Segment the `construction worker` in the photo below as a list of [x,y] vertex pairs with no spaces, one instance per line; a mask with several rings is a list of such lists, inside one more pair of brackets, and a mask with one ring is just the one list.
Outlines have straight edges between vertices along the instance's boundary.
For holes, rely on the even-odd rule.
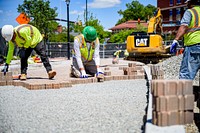
[[119,62],[119,56],[121,52],[121,50],[116,50],[118,51],[114,52],[114,57],[112,61],[112,64],[118,64]]
[[49,79],[53,79],[56,74],[56,73],[52,68],[49,62],[49,60],[46,54],[42,40],[43,40],[43,38],[41,34],[37,28],[31,25],[27,24],[23,24],[14,28],[12,25],[4,25],[2,28],[2,35],[8,43],[8,52],[5,65],[2,71],[5,73],[8,71],[9,65],[11,61],[13,56],[13,52],[15,47],[15,45],[20,49],[19,52],[19,56],[21,59],[21,73],[20,80],[26,80],[27,78],[27,72],[28,64],[27,62],[28,58],[34,49],[39,56],[40,56],[44,66],[45,67],[48,74]]
[[79,35],[74,38],[74,43],[73,52],[74,52],[71,70],[71,76],[74,76],[78,78],[88,78],[88,75],[86,74],[91,74],[89,75],[94,76],[96,75],[97,77],[101,75],[102,77],[103,73],[102,71],[99,67],[100,63],[99,48],[99,40],[97,36],[97,33],[95,28],[91,26],[86,26],[83,30],[82,34]]
[[180,79],[188,79],[193,80],[195,77],[197,72],[200,67],[200,29],[199,31],[200,27],[200,0],[187,0],[186,2],[190,8],[185,11],[182,19],[181,20],[181,24],[179,28],[175,38],[170,48],[170,52],[172,53],[176,53],[176,49],[179,44],[178,41],[182,37],[184,36],[184,51],[180,69],[179,76]]

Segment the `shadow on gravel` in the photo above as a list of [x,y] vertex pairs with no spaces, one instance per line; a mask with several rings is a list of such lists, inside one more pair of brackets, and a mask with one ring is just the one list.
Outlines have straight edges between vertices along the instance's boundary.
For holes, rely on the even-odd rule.
[[[197,104],[196,106],[200,109],[200,91],[199,86],[193,86],[193,93],[195,97],[194,101],[195,100]],[[200,132],[200,113],[194,113],[194,121],[197,127],[199,132]]]
[[[27,79],[50,79],[48,78],[36,77],[27,77]],[[21,80],[19,78],[15,78],[12,80]],[[53,79],[52,78],[52,80],[53,80]]]
[[141,127],[142,133],[145,133],[145,127],[147,122],[151,122],[147,120],[148,109],[149,97],[149,90],[150,92],[149,88],[150,90],[150,85],[148,77],[146,71],[145,73],[146,84],[147,88],[146,97],[147,100],[145,110],[145,115],[143,117],[143,125]]
[[36,77],[27,77],[27,79],[50,79],[48,78]]

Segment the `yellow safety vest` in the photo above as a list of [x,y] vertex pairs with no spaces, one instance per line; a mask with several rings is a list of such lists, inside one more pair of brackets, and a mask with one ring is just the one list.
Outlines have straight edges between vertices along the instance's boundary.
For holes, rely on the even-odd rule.
[[91,43],[91,45],[89,49],[88,50],[87,45],[84,38],[83,34],[81,34],[75,37],[76,38],[77,38],[80,44],[80,48],[81,58],[83,62],[87,61],[91,61],[93,59],[93,55],[95,50],[96,43],[98,39],[97,39]]
[[14,33],[15,31],[16,37],[14,41],[12,41],[12,40],[7,43],[9,43],[9,47],[6,61],[7,64],[11,64],[10,63],[12,59],[15,46],[14,43],[19,47],[22,48],[30,48],[28,47],[32,48],[36,47],[37,44],[42,41],[43,38],[39,30],[35,27],[31,25],[27,24],[24,24],[20,25],[14,28]]
[[199,38],[200,34],[200,7],[198,6],[196,6],[191,9],[187,9],[191,12],[192,16],[192,19],[186,34],[184,36],[184,45],[186,46],[190,46],[195,44],[200,43],[200,36]]

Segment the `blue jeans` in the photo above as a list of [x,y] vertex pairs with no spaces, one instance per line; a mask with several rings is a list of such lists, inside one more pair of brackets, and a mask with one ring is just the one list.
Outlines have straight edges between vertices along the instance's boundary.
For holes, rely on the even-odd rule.
[[196,74],[198,71],[200,67],[200,45],[192,45],[194,46],[185,47],[183,57],[181,64],[179,75],[179,79],[186,79],[193,80],[195,78]]

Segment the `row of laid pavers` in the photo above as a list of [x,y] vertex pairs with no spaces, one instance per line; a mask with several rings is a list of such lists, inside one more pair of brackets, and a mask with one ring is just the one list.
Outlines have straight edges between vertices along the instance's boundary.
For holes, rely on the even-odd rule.
[[[93,83],[98,82],[97,78],[93,77],[90,77],[86,79],[75,78],[71,78],[67,80],[60,78],[61,79],[52,80],[48,80],[44,78],[38,78],[40,77],[34,78],[28,78],[26,81],[14,80],[13,81],[12,72],[7,72],[5,76],[3,73],[0,73],[1,80],[0,81],[0,85],[2,86],[7,85],[22,86],[26,88],[31,90],[46,89],[56,89],[70,87],[75,84],[80,84]],[[103,81],[118,80],[125,80],[140,79],[144,79],[145,77],[144,71],[142,67],[142,65],[138,65],[135,63],[128,63],[128,65],[124,67],[122,67],[114,68],[118,70],[114,70],[116,71],[120,71],[120,74],[122,75],[112,75],[112,70],[108,67],[104,67],[105,75],[103,79]]]

